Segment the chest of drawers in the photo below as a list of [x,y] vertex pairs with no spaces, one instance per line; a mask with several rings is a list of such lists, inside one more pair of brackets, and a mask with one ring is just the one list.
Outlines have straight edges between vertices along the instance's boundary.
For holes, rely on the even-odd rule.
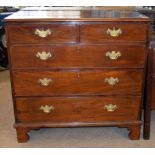
[[42,11],[43,16],[39,15],[37,11],[28,11],[20,11],[5,19],[5,21],[8,43],[8,48],[10,63],[10,68],[13,98],[15,117],[15,126],[17,133],[17,138],[19,142],[26,142],[29,138],[27,133],[32,129],[47,127],[71,127],[94,126],[115,126],[129,129],[129,137],[132,139],[139,139],[140,135],[140,127],[142,123],[141,118],[141,109],[143,102],[143,96],[145,84],[145,78],[148,49],[149,19],[137,13],[129,12],[120,12],[97,10],[87,10],[61,11],[61,16],[59,16],[60,11],[47,10]]

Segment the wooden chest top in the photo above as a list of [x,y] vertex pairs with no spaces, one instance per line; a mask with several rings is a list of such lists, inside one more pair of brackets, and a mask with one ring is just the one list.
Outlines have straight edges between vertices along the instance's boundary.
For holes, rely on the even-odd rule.
[[44,8],[40,7],[36,8],[30,7],[31,8],[27,8],[15,13],[5,19],[5,21],[13,22],[16,21],[20,22],[27,21],[38,21],[36,22],[43,21],[145,21],[143,22],[149,21],[149,18],[148,17],[137,12],[130,11],[126,11],[108,10],[102,10],[94,8],[81,7],[77,9],[70,7],[61,7],[63,8],[57,7],[50,7]]

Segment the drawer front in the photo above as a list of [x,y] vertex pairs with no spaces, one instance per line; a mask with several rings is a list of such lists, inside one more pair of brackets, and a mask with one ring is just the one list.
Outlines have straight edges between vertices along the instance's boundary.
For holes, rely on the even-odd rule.
[[112,46],[106,45],[96,45],[76,46],[72,45],[68,46],[61,45],[45,46],[40,45],[36,46],[12,46],[10,49],[11,56],[11,60],[13,68],[52,68],[50,67],[56,68],[79,67],[83,68],[100,67],[119,67],[123,68],[127,67],[129,68],[144,67],[145,50],[145,46],[132,45],[128,46],[122,45],[116,45]]
[[58,25],[52,24],[54,25],[29,25],[11,26],[9,28],[9,33],[10,43],[47,43],[59,43],[72,42],[76,42],[76,26],[74,25]]
[[127,70],[129,71],[121,70],[116,71],[114,70],[89,70],[85,71],[57,71],[29,71],[25,72],[15,71],[13,77],[14,81],[15,95],[18,96],[31,96],[36,95],[40,96],[49,95],[80,95],[113,94],[130,94],[141,93],[142,88],[142,84],[143,74],[142,70]]
[[143,24],[138,24],[122,23],[124,24],[116,23],[107,23],[103,24],[95,24],[81,25],[80,29],[81,31],[81,36],[80,41],[83,42],[94,42],[98,43],[109,42],[117,42],[122,41],[120,42],[131,41],[143,41],[145,42],[147,38],[146,39],[147,33],[147,25]]
[[55,122],[93,122],[100,121],[98,122],[107,121],[128,121],[137,120],[139,116],[138,116],[140,108],[140,97],[138,97],[134,96],[134,97],[100,97],[90,97],[71,98],[73,97],[67,98],[33,98],[22,98],[16,99],[16,103],[17,117],[18,121],[23,122],[33,122],[37,121],[44,122],[42,121]]

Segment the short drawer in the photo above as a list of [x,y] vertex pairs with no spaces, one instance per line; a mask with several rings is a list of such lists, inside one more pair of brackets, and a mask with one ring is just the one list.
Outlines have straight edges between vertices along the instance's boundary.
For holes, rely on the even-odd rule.
[[76,71],[15,71],[14,70],[13,75],[15,94],[17,96],[32,96],[37,95],[35,96],[54,95],[80,95],[113,94],[130,94],[141,93],[142,89],[143,70],[134,70],[98,70]]
[[44,121],[51,122],[87,122],[118,121],[129,121],[138,120],[140,108],[140,97],[120,97],[117,96],[113,97],[83,97],[77,98],[73,97],[63,98],[65,97],[59,98],[49,98],[51,97],[44,98],[46,97],[40,98],[20,98],[16,99],[17,118],[19,122],[46,122]]
[[117,22],[116,24],[115,22],[113,23],[95,24],[84,24],[80,26],[81,33],[80,40],[82,42],[94,42],[98,43],[109,42],[115,42],[138,41],[146,42],[147,30],[147,25],[143,24],[139,24],[121,23]]
[[87,45],[83,46],[69,45],[55,45],[51,46],[47,45],[45,46],[41,45],[33,46],[35,45],[27,46],[14,46],[10,47],[11,60],[13,69],[14,68],[68,68],[83,68],[104,67],[116,67],[127,68],[125,67],[131,68],[144,67],[145,57],[145,46],[135,45],[117,45],[111,46],[104,44],[106,45]]
[[9,38],[10,43],[19,43],[17,44],[24,43],[59,43],[72,42],[76,42],[76,26],[74,25],[65,25],[61,24],[57,25],[58,24],[51,24],[47,25],[43,24],[41,25],[37,25],[33,24],[35,25],[22,25],[16,26],[18,25],[13,26],[9,26],[8,30]]

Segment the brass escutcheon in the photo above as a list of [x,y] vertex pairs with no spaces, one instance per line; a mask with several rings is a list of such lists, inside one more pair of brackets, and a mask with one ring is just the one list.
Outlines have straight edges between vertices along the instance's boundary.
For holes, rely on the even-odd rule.
[[107,83],[112,86],[116,85],[119,81],[120,80],[116,77],[117,78],[111,77],[107,78],[106,77],[104,81],[106,82],[104,83]]
[[35,29],[35,33],[34,31],[35,35],[36,35],[42,38],[48,37],[47,36],[52,34],[52,31],[49,29],[46,30],[42,29]]
[[122,35],[122,31],[119,27],[119,29],[116,29],[114,26],[113,29],[108,28],[107,30],[107,34],[111,36],[112,37],[118,37],[121,33]]
[[53,80],[49,78],[41,78],[43,79],[39,79],[38,82],[41,86],[48,86],[52,81],[53,83]]
[[105,56],[112,60],[117,60],[120,56],[121,58],[121,54],[120,51],[110,51],[112,52],[109,51],[107,52],[106,52]]
[[36,57],[40,59],[41,60],[47,60],[52,57],[52,54],[49,52],[43,51],[41,52],[37,52]]
[[54,110],[54,106],[50,105],[51,106],[47,105],[44,105],[43,107],[43,104],[40,108],[40,110],[41,110],[45,113],[49,113],[53,111]]
[[105,109],[109,112],[113,112],[117,109],[118,109],[117,105],[110,104],[106,104],[104,107],[104,109]]

